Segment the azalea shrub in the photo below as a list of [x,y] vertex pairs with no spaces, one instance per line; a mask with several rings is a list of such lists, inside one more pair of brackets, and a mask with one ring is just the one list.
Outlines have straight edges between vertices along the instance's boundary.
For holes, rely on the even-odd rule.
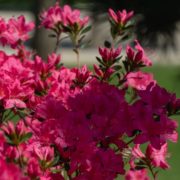
[[[128,180],[141,180],[158,179],[158,173],[160,169],[168,169],[169,165],[166,159],[168,155],[168,141],[176,142],[178,138],[177,130],[177,122],[171,118],[180,112],[180,99],[158,85],[152,74],[144,72],[142,68],[153,64],[138,41],[134,40],[134,46],[126,44],[125,54],[121,45],[123,38],[131,34],[134,26],[133,11],[120,10],[116,12],[109,8],[108,16],[110,24],[110,33],[112,37],[112,42],[105,42],[105,47],[99,47],[99,55],[96,63],[90,71],[86,65],[80,66],[80,50],[84,42],[84,37],[90,29],[88,17],[82,17],[79,10],[73,10],[69,5],[61,6],[57,3],[40,14],[41,23],[39,27],[51,30],[50,38],[56,38],[56,44],[53,52],[44,60],[32,51],[26,49],[24,44],[30,37],[30,33],[35,27],[34,22],[27,22],[23,16],[13,17],[7,21],[0,17],[0,41],[3,46],[8,46],[15,51],[12,55],[0,50],[0,165],[1,169],[0,180],[10,179],[15,180],[71,180],[111,180],[121,178]],[[61,55],[57,53],[62,39],[62,34],[66,34],[71,39],[77,59],[76,66],[72,68],[65,67],[61,62]]]

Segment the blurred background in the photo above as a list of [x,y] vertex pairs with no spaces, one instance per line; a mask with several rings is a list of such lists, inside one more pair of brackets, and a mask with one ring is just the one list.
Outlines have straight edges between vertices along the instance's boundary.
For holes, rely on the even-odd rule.
[[[146,71],[154,73],[155,78],[161,86],[165,87],[170,91],[176,93],[180,99],[180,0],[110,0],[61,0],[60,4],[69,4],[74,8],[78,8],[82,10],[82,14],[90,16],[90,23],[94,26],[88,35],[86,40],[92,40],[89,46],[81,51],[81,64],[88,64],[90,67],[94,62],[98,53],[97,48],[100,44],[102,47],[104,40],[110,40],[110,27],[107,18],[107,11],[110,7],[115,10],[120,10],[125,9],[130,10],[134,10],[136,17],[135,16],[136,22],[135,33],[133,38],[137,38],[145,48],[148,55],[154,63],[154,67],[145,69]],[[55,0],[31,0],[27,1],[17,0],[0,0],[0,16],[6,19],[10,18],[12,15],[16,17],[23,14],[29,20],[35,21],[37,26],[39,26],[39,20],[38,16],[42,10],[44,10],[55,3]],[[32,35],[33,37],[27,44],[27,46],[32,49],[36,49],[37,54],[41,56],[45,59],[48,53],[53,51],[55,44],[54,39],[48,37],[49,32],[42,28],[38,28]],[[169,160],[171,167],[168,171],[160,171],[160,180],[180,180],[180,142],[177,144],[170,143],[169,153],[173,155]],[[59,53],[61,53],[63,63],[72,66],[75,64],[76,58],[72,50],[70,41],[65,40],[59,49]],[[11,53],[11,49],[0,47],[0,48],[8,52],[6,53]],[[179,117],[174,117],[176,118],[180,119]]]

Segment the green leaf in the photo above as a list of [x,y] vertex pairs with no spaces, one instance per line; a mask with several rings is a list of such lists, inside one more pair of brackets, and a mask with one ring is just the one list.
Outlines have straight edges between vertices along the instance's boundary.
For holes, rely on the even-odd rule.
[[82,49],[88,46],[91,42],[91,40],[88,41],[80,44],[80,48]]
[[30,132],[26,134],[21,138],[20,143],[24,142],[28,140],[32,137],[33,134]]
[[116,65],[112,67],[117,71],[121,69],[122,68],[121,65]]
[[84,34],[91,30],[92,27],[90,26],[88,26],[84,28],[81,32],[81,34]]
[[104,42],[104,46],[107,48],[111,48],[112,45],[111,44],[109,41],[105,40]]
[[49,34],[48,37],[52,38],[56,38],[58,36],[54,34]]
[[54,166],[59,162],[60,158],[59,156],[56,156],[53,161],[51,165],[52,166]]
[[101,64],[103,64],[102,60],[98,57],[96,57],[97,61]]
[[73,51],[77,54],[78,54],[78,50],[77,49],[73,49]]
[[126,72],[128,72],[129,66],[128,67],[128,63],[125,59],[125,61],[123,61],[124,69],[125,67]]
[[5,135],[6,139],[6,142],[11,145],[14,145],[13,141],[11,139],[8,135]]
[[84,34],[83,37],[82,35],[78,41],[78,42],[80,45],[82,41],[85,37],[85,36]]

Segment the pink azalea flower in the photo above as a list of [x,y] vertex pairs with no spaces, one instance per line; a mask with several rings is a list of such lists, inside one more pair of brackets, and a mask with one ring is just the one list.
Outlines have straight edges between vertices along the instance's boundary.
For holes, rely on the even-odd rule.
[[126,53],[129,61],[130,61],[136,64],[141,64],[147,66],[151,66],[152,64],[151,60],[147,57],[144,50],[141,46],[137,40],[135,41],[136,45],[135,48],[137,51],[136,53],[128,44],[126,48]]
[[145,156],[142,152],[140,148],[140,144],[135,144],[135,145],[132,150],[132,156],[135,158],[139,158],[137,159],[144,158],[145,158]]
[[32,158],[28,161],[27,170],[28,176],[33,179],[34,177],[34,179],[37,178],[37,177],[42,175],[43,173],[40,168],[38,160],[34,158]]
[[59,24],[63,22],[62,13],[62,9],[57,2],[55,5],[51,7],[46,11],[45,11],[40,15],[41,25],[45,27],[45,28],[52,29],[54,28]]
[[167,162],[166,163],[167,151],[167,143],[164,143],[166,144],[162,145],[160,149],[155,149],[150,143],[148,146],[146,151],[146,155],[151,162],[152,162],[153,166],[157,167],[161,167],[161,168],[165,169],[169,168],[169,166]]
[[126,173],[125,180],[150,180],[147,174],[147,173],[146,169],[141,169],[143,170],[130,170]]
[[75,23],[78,27],[78,29],[82,29],[88,22],[89,18],[87,17],[81,18],[80,15],[80,11],[76,9],[74,10],[73,11],[69,5],[65,5],[65,6],[61,8],[57,2],[53,7],[51,7],[46,11],[42,13],[40,17],[42,22],[41,21],[41,25],[45,26],[45,28],[52,29],[54,30],[55,29],[59,28],[60,32],[64,30],[62,26],[67,26],[71,27],[75,25]]
[[165,89],[161,87],[156,84],[155,86],[152,84],[150,84],[145,91],[138,91],[138,94],[141,98],[143,102],[148,104],[153,110],[156,114],[167,113],[171,113],[169,114],[176,112],[179,107],[179,99],[176,99],[175,95],[170,93]]
[[116,48],[118,49],[110,48],[100,48],[99,46],[99,54],[101,55],[102,59],[105,64],[113,64],[120,54],[122,49],[121,47]]
[[29,37],[28,33],[34,29],[34,23],[32,22],[26,23],[25,18],[24,16],[19,16],[17,19],[13,18],[11,18],[8,22],[6,26],[6,30],[4,32],[0,33],[0,39],[2,40],[2,44],[4,45],[6,44],[11,45],[11,47],[15,48],[20,43],[25,41],[29,39]]
[[93,65],[94,69],[94,70],[98,78],[99,77],[101,79],[105,80],[109,78],[115,71],[113,68],[109,68],[104,72],[95,64]]
[[63,18],[63,25],[68,26],[74,26],[76,23],[79,27],[79,29],[82,29],[88,22],[89,18],[87,16],[83,18],[80,17],[80,11],[76,9],[74,10],[72,10],[70,6],[66,5],[63,8],[63,16],[62,14]]
[[132,72],[128,73],[126,77],[127,81],[126,84],[129,86],[134,88],[138,90],[146,90],[147,86],[152,83],[155,84],[156,84],[156,82],[153,78],[153,74],[141,72],[142,71],[137,71],[139,72]]
[[116,23],[122,25],[120,26],[125,26],[129,20],[133,17],[134,13],[133,11],[127,12],[125,9],[121,11],[117,11],[117,13],[115,13],[110,7],[109,12],[109,17]]
[[3,159],[0,159],[0,170],[1,168],[0,175],[0,179],[3,180],[18,180],[16,179],[21,180],[29,180],[29,178],[24,176],[22,171],[14,164],[5,162]]
[[[150,106],[144,106],[143,103],[138,101],[138,102],[135,103],[134,107],[132,107],[133,115],[134,120],[132,125],[133,129],[139,130],[140,132],[136,137],[134,141],[136,145],[137,144],[142,144],[149,141],[153,147],[157,149],[161,149],[161,145],[162,146],[167,142],[165,141],[169,140],[173,142],[176,142],[178,138],[177,132],[176,131],[177,125],[176,121],[174,121],[170,119],[164,114],[160,115],[158,119],[154,119],[153,116],[153,112]],[[138,114],[142,115],[141,116],[141,118],[138,117]]]
[[83,67],[79,69],[77,68],[72,69],[73,72],[75,72],[76,76],[74,80],[75,85],[80,86],[78,87],[83,87],[84,85],[88,83],[91,78],[91,73],[88,69],[86,65],[83,65],[85,66],[81,66]]
[[48,162],[53,161],[54,157],[54,149],[53,147],[45,146],[40,147],[42,146],[38,147],[37,144],[34,148],[34,152],[37,157],[42,161]]
[[4,108],[6,109],[15,108],[13,107],[18,108],[26,108],[26,104],[22,101],[19,99],[8,99],[4,101]]

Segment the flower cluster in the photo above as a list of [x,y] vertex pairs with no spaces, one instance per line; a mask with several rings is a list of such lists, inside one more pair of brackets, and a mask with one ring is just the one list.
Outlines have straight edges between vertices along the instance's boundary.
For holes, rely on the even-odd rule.
[[[149,180],[148,169],[151,173],[153,178],[157,179],[156,168],[168,169],[169,165],[166,159],[168,155],[168,141],[176,142],[178,138],[176,121],[170,117],[180,111],[180,100],[157,84],[152,74],[143,72],[142,67],[152,65],[145,52],[137,40],[135,50],[128,44],[126,48],[126,55],[122,56],[121,47],[99,47],[98,65],[94,65],[94,72],[89,70],[87,66],[68,68],[61,64],[61,56],[55,53],[50,54],[45,62],[41,57],[32,54],[26,50],[21,41],[25,41],[29,38],[27,34],[34,25],[25,23],[24,17],[20,16],[18,20],[10,19],[7,24],[1,18],[0,35],[0,40],[3,45],[10,45],[18,51],[13,54],[9,55],[2,51],[0,53],[0,72],[1,76],[0,83],[0,166],[2,170],[0,174],[0,179],[25,180],[57,180],[69,179],[82,180],[87,179],[112,180],[119,176],[123,176],[127,180]],[[87,22],[87,18],[81,19],[79,10],[73,10],[68,6],[61,7],[57,4],[41,15],[42,25],[54,31],[58,30],[65,31],[64,27],[72,27],[72,32],[77,32],[75,27],[82,29]],[[133,13],[119,12],[118,17],[110,10],[110,17],[125,27]],[[145,152],[141,148],[141,144],[145,146]],[[10,38],[9,33],[13,26],[13,30]]]
[[32,31],[34,28],[34,23],[32,22],[26,23],[24,16],[20,16],[17,18],[12,18],[7,22],[2,18],[0,18],[0,40],[3,45],[9,45],[14,48],[18,45],[25,41],[27,41],[29,38],[28,32]]
[[61,36],[62,32],[67,34],[71,39],[76,50],[76,52],[79,46],[80,46],[81,42],[84,37],[84,33],[85,33],[90,30],[90,26],[87,26],[89,19],[89,17],[87,16],[83,18],[80,17],[80,11],[76,9],[74,10],[73,11],[69,5],[65,5],[64,7],[60,7],[59,3],[57,3],[52,7],[51,7],[46,11],[43,12],[40,16],[41,22],[41,26],[43,26],[47,29],[48,29],[52,30],[54,34],[52,35],[57,37],[57,44],[58,46]]
[[111,34],[113,38],[114,39],[115,39],[120,36],[124,35],[127,31],[127,30],[131,28],[133,24],[132,23],[131,21],[134,15],[134,12],[132,11],[128,12],[124,9],[125,10],[115,12],[110,8],[108,12],[109,14],[109,20],[111,24]]

